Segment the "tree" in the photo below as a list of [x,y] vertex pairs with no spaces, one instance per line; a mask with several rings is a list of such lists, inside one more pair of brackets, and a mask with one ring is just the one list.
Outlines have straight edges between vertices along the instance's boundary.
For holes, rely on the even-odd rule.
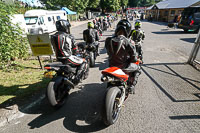
[[122,7],[126,6],[124,7],[127,7],[128,3],[129,0],[120,0],[120,6]]
[[8,5],[3,2],[0,2],[0,42],[0,67],[9,66],[13,60],[14,60],[17,58],[22,58],[26,56],[28,52],[28,45],[27,40],[21,35],[23,34],[22,31],[19,26],[12,23],[11,19],[12,15],[20,12],[16,11],[20,8],[16,5]]
[[133,7],[148,7],[161,1],[162,0],[129,0],[128,5],[128,6]]
[[88,7],[93,8],[97,8],[99,6],[100,2],[100,0],[89,0]]

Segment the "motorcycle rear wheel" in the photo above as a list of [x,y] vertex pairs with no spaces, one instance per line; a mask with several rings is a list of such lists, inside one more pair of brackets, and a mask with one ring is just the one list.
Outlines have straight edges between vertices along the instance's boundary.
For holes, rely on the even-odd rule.
[[105,106],[105,110],[106,112],[104,118],[105,116],[104,120],[104,124],[108,126],[114,124],[117,120],[119,116],[120,110],[120,108],[118,108],[119,100],[117,99],[119,99],[121,94],[121,90],[117,87],[113,87],[109,88],[109,89],[106,95]]
[[90,67],[94,67],[95,65],[95,57],[94,52],[90,52]]
[[47,98],[51,106],[55,108],[56,109],[57,109],[64,105],[64,104],[66,100],[66,98],[69,94],[69,89],[65,88],[67,86],[65,85],[64,85],[63,81],[63,77],[59,76],[57,77],[56,77],[50,81],[47,88],[46,93]]

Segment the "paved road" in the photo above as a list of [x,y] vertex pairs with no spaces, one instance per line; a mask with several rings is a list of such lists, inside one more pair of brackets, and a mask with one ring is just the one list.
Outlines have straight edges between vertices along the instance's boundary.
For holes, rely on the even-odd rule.
[[[143,22],[143,27],[146,33],[146,37],[143,45],[144,51],[144,61],[145,63],[142,68],[143,70],[136,88],[136,94],[129,97],[125,104],[125,108],[122,109],[121,114],[116,124],[109,127],[105,127],[100,120],[101,118],[101,112],[105,90],[105,84],[101,83],[100,78],[100,71],[107,67],[107,56],[104,47],[104,39],[114,33],[112,30],[105,32],[101,40],[100,53],[101,54],[97,59],[97,63],[96,67],[90,69],[90,73],[89,78],[84,81],[81,85],[71,92],[67,102],[60,110],[56,111],[49,106],[46,100],[44,100],[38,105],[25,112],[25,116],[15,120],[6,126],[0,129],[0,132],[7,133],[48,133],[87,132],[118,133],[138,132],[145,133],[162,133],[167,132],[176,133],[183,133],[200,132],[200,73],[192,67],[185,64],[192,47],[196,34],[184,34],[181,30],[167,29],[166,26],[161,23],[155,23]],[[82,41],[82,32],[86,27],[86,25],[82,25],[71,29],[78,41]]]

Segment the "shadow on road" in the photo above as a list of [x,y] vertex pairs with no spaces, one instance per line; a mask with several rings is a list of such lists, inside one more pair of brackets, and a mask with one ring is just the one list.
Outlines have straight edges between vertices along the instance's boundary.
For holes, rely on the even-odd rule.
[[178,120],[191,119],[200,119],[200,115],[183,115],[179,116],[169,116],[170,119],[174,120]]
[[161,31],[152,32],[152,33],[157,34],[197,34],[194,32],[190,32],[186,33],[182,31],[173,30],[175,31],[170,30],[166,30],[162,29]]
[[[153,70],[157,72],[159,72],[159,74],[166,73],[164,74],[168,74],[172,76],[178,77],[184,81],[185,82],[192,86],[194,88],[200,90],[200,87],[196,85],[198,83],[199,85],[200,83],[200,81],[195,80],[190,78],[184,77],[171,67],[169,66],[174,65],[179,65],[179,69],[181,65],[182,66],[187,65],[184,63],[156,63],[154,64],[144,64],[142,68],[143,71],[154,83],[170,100],[174,102],[198,102],[200,101],[200,97],[195,93],[196,94],[192,94],[198,99],[191,100],[193,99],[185,100],[178,100],[171,95],[162,85],[162,83],[158,81],[146,70],[145,69],[145,68]],[[163,66],[169,70],[170,72],[165,71],[161,69],[155,68],[152,66]],[[197,83],[195,84],[193,83]]]
[[[39,82],[32,84],[15,85],[11,86],[4,86],[0,85],[0,90],[1,88],[0,95],[1,96],[14,96],[14,97],[9,99],[1,104],[0,103],[0,108],[4,109],[11,110],[10,107],[13,105],[18,105],[20,107],[19,110],[21,111],[21,108],[23,108],[24,105],[28,105],[26,104],[30,102],[28,101],[35,98],[36,95],[38,98],[38,94],[39,94],[46,89],[46,87],[50,79],[45,78],[41,78],[43,79]],[[23,91],[23,93],[20,93],[20,91]],[[25,113],[23,110],[22,112]]]
[[[63,126],[68,130],[69,130],[73,132],[93,132],[101,130],[105,128],[107,128],[106,127],[101,120],[102,118],[101,114],[103,105],[104,98],[106,90],[106,84],[93,83],[91,84],[85,84],[83,88],[81,90],[77,91],[71,93],[68,98],[66,103],[63,107],[58,110],[54,110],[44,101],[38,110],[42,110],[41,115],[36,118],[29,123],[27,124],[29,125],[31,129],[38,128],[39,128],[47,124],[57,120],[62,119],[64,118],[63,122]],[[36,112],[31,112],[34,113]]]
[[187,34],[182,31],[156,31],[158,32],[153,32],[151,33],[158,34]]
[[194,43],[196,38],[181,38],[180,40],[194,44],[192,43]]

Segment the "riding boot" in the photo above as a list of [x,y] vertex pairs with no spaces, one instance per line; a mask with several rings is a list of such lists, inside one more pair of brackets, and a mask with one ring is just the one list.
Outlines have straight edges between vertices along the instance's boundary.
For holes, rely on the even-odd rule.
[[129,86],[129,93],[131,94],[135,94],[135,87],[137,83],[139,75],[141,74],[141,71],[139,70],[137,71],[136,71],[130,74],[130,79],[128,84]]
[[77,67],[77,71],[76,75],[74,79],[74,82],[77,86],[78,83],[82,81],[83,76],[84,64],[83,62],[81,65]]

